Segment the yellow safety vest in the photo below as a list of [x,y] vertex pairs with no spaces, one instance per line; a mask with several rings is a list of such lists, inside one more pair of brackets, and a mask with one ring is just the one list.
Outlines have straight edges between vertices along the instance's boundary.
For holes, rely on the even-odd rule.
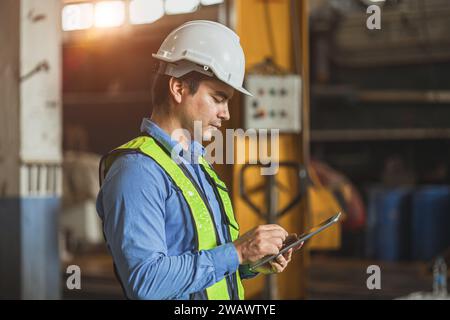
[[[150,157],[163,169],[182,192],[183,196],[187,203],[195,226],[196,250],[208,250],[217,247],[219,243],[217,232],[213,219],[212,212],[201,190],[183,164],[178,164],[171,158],[170,153],[153,138],[149,136],[140,136],[121,146],[113,150],[103,157],[100,166],[100,181],[102,182],[113,162],[121,155],[126,153],[137,152]],[[219,179],[217,175],[211,166],[203,157],[199,157],[199,163],[204,171],[206,176],[211,183],[214,190],[222,212],[222,216],[227,219],[229,236],[233,241],[237,239],[239,235],[239,227],[234,215],[230,198],[225,183]],[[244,299],[244,291],[239,271],[226,277],[206,289],[206,295],[209,300],[217,300]],[[230,298],[228,287],[233,294]]]

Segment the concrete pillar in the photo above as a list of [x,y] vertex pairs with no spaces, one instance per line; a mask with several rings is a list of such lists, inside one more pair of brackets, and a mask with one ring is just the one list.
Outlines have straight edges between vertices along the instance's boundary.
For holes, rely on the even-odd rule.
[[61,142],[61,29],[60,24],[61,0],[1,0],[0,5],[0,299],[60,299],[60,266],[58,250],[57,222],[61,193],[61,163],[62,159]]

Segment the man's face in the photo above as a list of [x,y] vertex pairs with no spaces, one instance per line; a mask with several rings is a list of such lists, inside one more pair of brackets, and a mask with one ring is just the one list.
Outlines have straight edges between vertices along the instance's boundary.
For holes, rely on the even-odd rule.
[[218,130],[223,122],[230,119],[228,104],[235,90],[230,86],[220,81],[213,79],[207,79],[200,82],[197,92],[193,95],[189,94],[189,89],[186,84],[186,89],[183,93],[183,102],[181,108],[181,123],[184,129],[187,129],[190,133],[192,138],[194,138],[194,121],[201,121],[202,139],[208,141],[211,139],[213,131]]

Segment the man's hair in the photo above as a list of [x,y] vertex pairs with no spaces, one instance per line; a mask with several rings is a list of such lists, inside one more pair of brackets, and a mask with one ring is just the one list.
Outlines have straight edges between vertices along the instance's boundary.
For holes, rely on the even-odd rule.
[[[152,102],[153,108],[164,105],[168,100],[170,92],[169,91],[169,81],[171,76],[163,74],[156,73],[153,83],[151,92]],[[197,72],[193,71],[179,78],[178,79],[186,83],[189,89],[189,94],[194,96],[198,89],[201,81],[208,79],[213,79],[210,77]]]

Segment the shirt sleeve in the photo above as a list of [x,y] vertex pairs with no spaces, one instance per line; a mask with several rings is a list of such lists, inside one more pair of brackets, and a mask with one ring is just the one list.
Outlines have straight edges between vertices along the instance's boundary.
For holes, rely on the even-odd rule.
[[[135,299],[175,299],[196,292],[201,291],[224,278],[224,276],[236,272],[239,266],[239,260],[235,247],[231,242],[209,250],[197,252],[190,252],[177,256],[169,256],[166,243],[165,212],[165,202],[171,189],[168,178],[159,166],[153,160],[141,155],[135,154],[123,156],[116,160],[109,172],[104,182],[97,201],[98,212],[103,221],[104,233],[110,250],[117,268],[118,273],[128,298]],[[150,161],[154,164],[151,168],[142,164],[143,161]]]

